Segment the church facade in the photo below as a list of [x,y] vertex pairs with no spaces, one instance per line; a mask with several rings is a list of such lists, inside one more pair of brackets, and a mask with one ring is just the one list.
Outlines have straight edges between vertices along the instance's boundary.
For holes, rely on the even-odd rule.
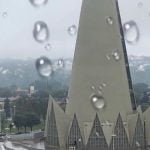
[[127,55],[122,28],[121,27],[121,20],[118,5],[115,0],[83,0],[82,6],[75,52],[72,73],[71,81],[68,98],[65,111],[61,109],[54,99],[50,95],[49,100],[45,131],[45,149],[48,150],[148,150],[150,143],[150,108],[143,112],[141,110],[140,106],[137,108],[133,92]]

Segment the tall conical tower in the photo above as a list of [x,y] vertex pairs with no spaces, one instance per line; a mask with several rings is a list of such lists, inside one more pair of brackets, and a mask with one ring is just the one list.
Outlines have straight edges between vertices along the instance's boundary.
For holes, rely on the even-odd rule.
[[[110,120],[113,120],[116,115],[122,110],[127,113],[131,113],[135,108],[135,104],[134,100],[132,101],[133,96],[131,94],[132,89],[130,86],[130,76],[129,72],[125,46],[122,33],[120,29],[121,27],[117,6],[115,0],[85,0],[82,6],[79,27],[78,35],[73,65],[72,78],[69,94],[69,102],[66,109],[66,113],[70,115],[74,115],[75,111],[80,120],[90,121],[94,117],[96,112],[101,115],[102,118]],[[92,103],[95,105],[104,105],[102,106],[93,106]],[[97,99],[97,102],[92,102]]]
[[[51,96],[49,103],[46,126],[46,135],[47,139],[46,144],[46,149],[74,150],[104,150],[111,149],[126,150],[130,149],[130,141],[133,136],[136,140],[137,139],[134,131],[137,127],[136,123],[138,118],[137,117],[136,105],[133,93],[126,51],[121,26],[121,22],[119,14],[118,6],[115,0],[84,0],[82,6],[77,40],[73,64],[73,68],[69,93],[69,100],[66,107],[66,111],[64,113]],[[138,124],[138,128],[143,129],[143,123]],[[144,134],[139,142],[139,143],[143,143]],[[134,145],[132,149],[136,149],[136,145]],[[55,123],[52,125],[51,119]],[[134,121],[134,127],[132,126]],[[129,127],[131,127],[129,131]],[[54,132],[47,132],[52,131]]]

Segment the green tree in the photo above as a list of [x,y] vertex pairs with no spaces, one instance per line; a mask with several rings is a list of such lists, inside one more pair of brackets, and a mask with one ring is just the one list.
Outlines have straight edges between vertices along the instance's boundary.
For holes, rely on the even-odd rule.
[[14,123],[18,130],[18,133],[20,129],[23,125],[24,127],[24,121],[25,123],[24,118],[24,117],[25,116],[21,115],[18,114],[14,116]]
[[36,114],[32,113],[26,113],[26,125],[31,128],[31,132],[33,128],[33,126],[37,125],[41,123],[40,120],[40,119]]
[[10,101],[7,97],[4,101],[4,108],[6,116],[6,118],[7,118],[11,117],[10,106]]
[[134,92],[137,104],[140,105],[143,103],[142,101],[144,94],[145,93],[149,90],[148,87],[148,85],[144,83],[138,83],[133,86],[134,90]]

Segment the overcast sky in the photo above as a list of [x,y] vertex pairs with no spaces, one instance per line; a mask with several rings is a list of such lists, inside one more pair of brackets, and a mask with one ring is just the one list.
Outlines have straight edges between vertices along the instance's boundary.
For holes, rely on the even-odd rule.
[[[80,13],[81,3],[82,0],[49,0],[47,4],[37,8],[31,4],[29,0],[0,0],[0,58],[12,57],[15,58],[28,58],[32,57],[36,58],[42,56],[40,55],[45,55],[51,58],[68,57],[73,57],[74,50],[76,38],[76,36],[70,36],[67,31],[68,27],[75,24],[77,27],[78,25],[79,17]],[[134,20],[137,24],[139,28],[140,32],[140,40],[136,44],[132,45],[127,44],[128,53],[135,55],[150,55],[150,6],[150,0],[142,0],[143,4],[137,4],[140,2],[137,0],[121,0],[119,1],[121,12],[122,19],[124,23],[125,22],[130,20]],[[34,25],[36,21],[44,21],[47,25],[49,29],[50,33],[50,38],[45,42],[41,44],[36,41],[33,37],[33,31]],[[44,49],[45,45],[50,42],[52,49],[48,52]],[[2,13],[7,12],[7,16],[4,17]]]
[[135,21],[139,29],[140,37],[138,42],[133,45],[127,44],[126,45],[128,53],[129,54],[135,55],[139,55],[150,56],[150,0],[117,0],[119,1],[121,14],[122,20],[123,23],[131,20]]

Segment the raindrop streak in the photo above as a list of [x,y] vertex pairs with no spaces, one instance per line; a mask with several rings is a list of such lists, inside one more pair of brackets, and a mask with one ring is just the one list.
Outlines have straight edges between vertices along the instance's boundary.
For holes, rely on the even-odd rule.
[[76,25],[73,25],[68,28],[68,33],[72,36],[76,35],[77,31],[77,29]]
[[3,18],[6,18],[8,14],[6,13],[8,12],[3,12],[2,15]]
[[48,40],[49,36],[49,30],[46,23],[45,23],[41,21],[37,21],[34,26],[33,34],[34,38],[37,42],[42,43]]
[[113,25],[114,23],[114,22],[113,18],[109,16],[110,17],[106,17],[106,23],[109,25]]
[[119,50],[116,50],[113,52],[112,53],[113,58],[117,61],[120,60],[120,55]]
[[91,101],[93,105],[96,109],[101,109],[105,107],[105,101],[103,97],[99,95],[95,95],[97,94],[93,95],[91,98]]
[[50,51],[52,47],[51,46],[49,43],[45,45],[45,49],[46,51]]
[[37,71],[40,77],[43,77],[47,78],[51,76],[53,72],[52,63],[51,62],[48,58],[43,56],[44,57],[41,57],[36,60],[36,65],[35,63]]
[[31,4],[34,6],[39,7],[39,6],[47,4],[48,0],[30,0]]
[[123,26],[124,35],[126,42],[128,42],[130,44],[134,44],[139,41],[140,36],[139,29],[137,25],[134,21],[129,21],[123,24]]

